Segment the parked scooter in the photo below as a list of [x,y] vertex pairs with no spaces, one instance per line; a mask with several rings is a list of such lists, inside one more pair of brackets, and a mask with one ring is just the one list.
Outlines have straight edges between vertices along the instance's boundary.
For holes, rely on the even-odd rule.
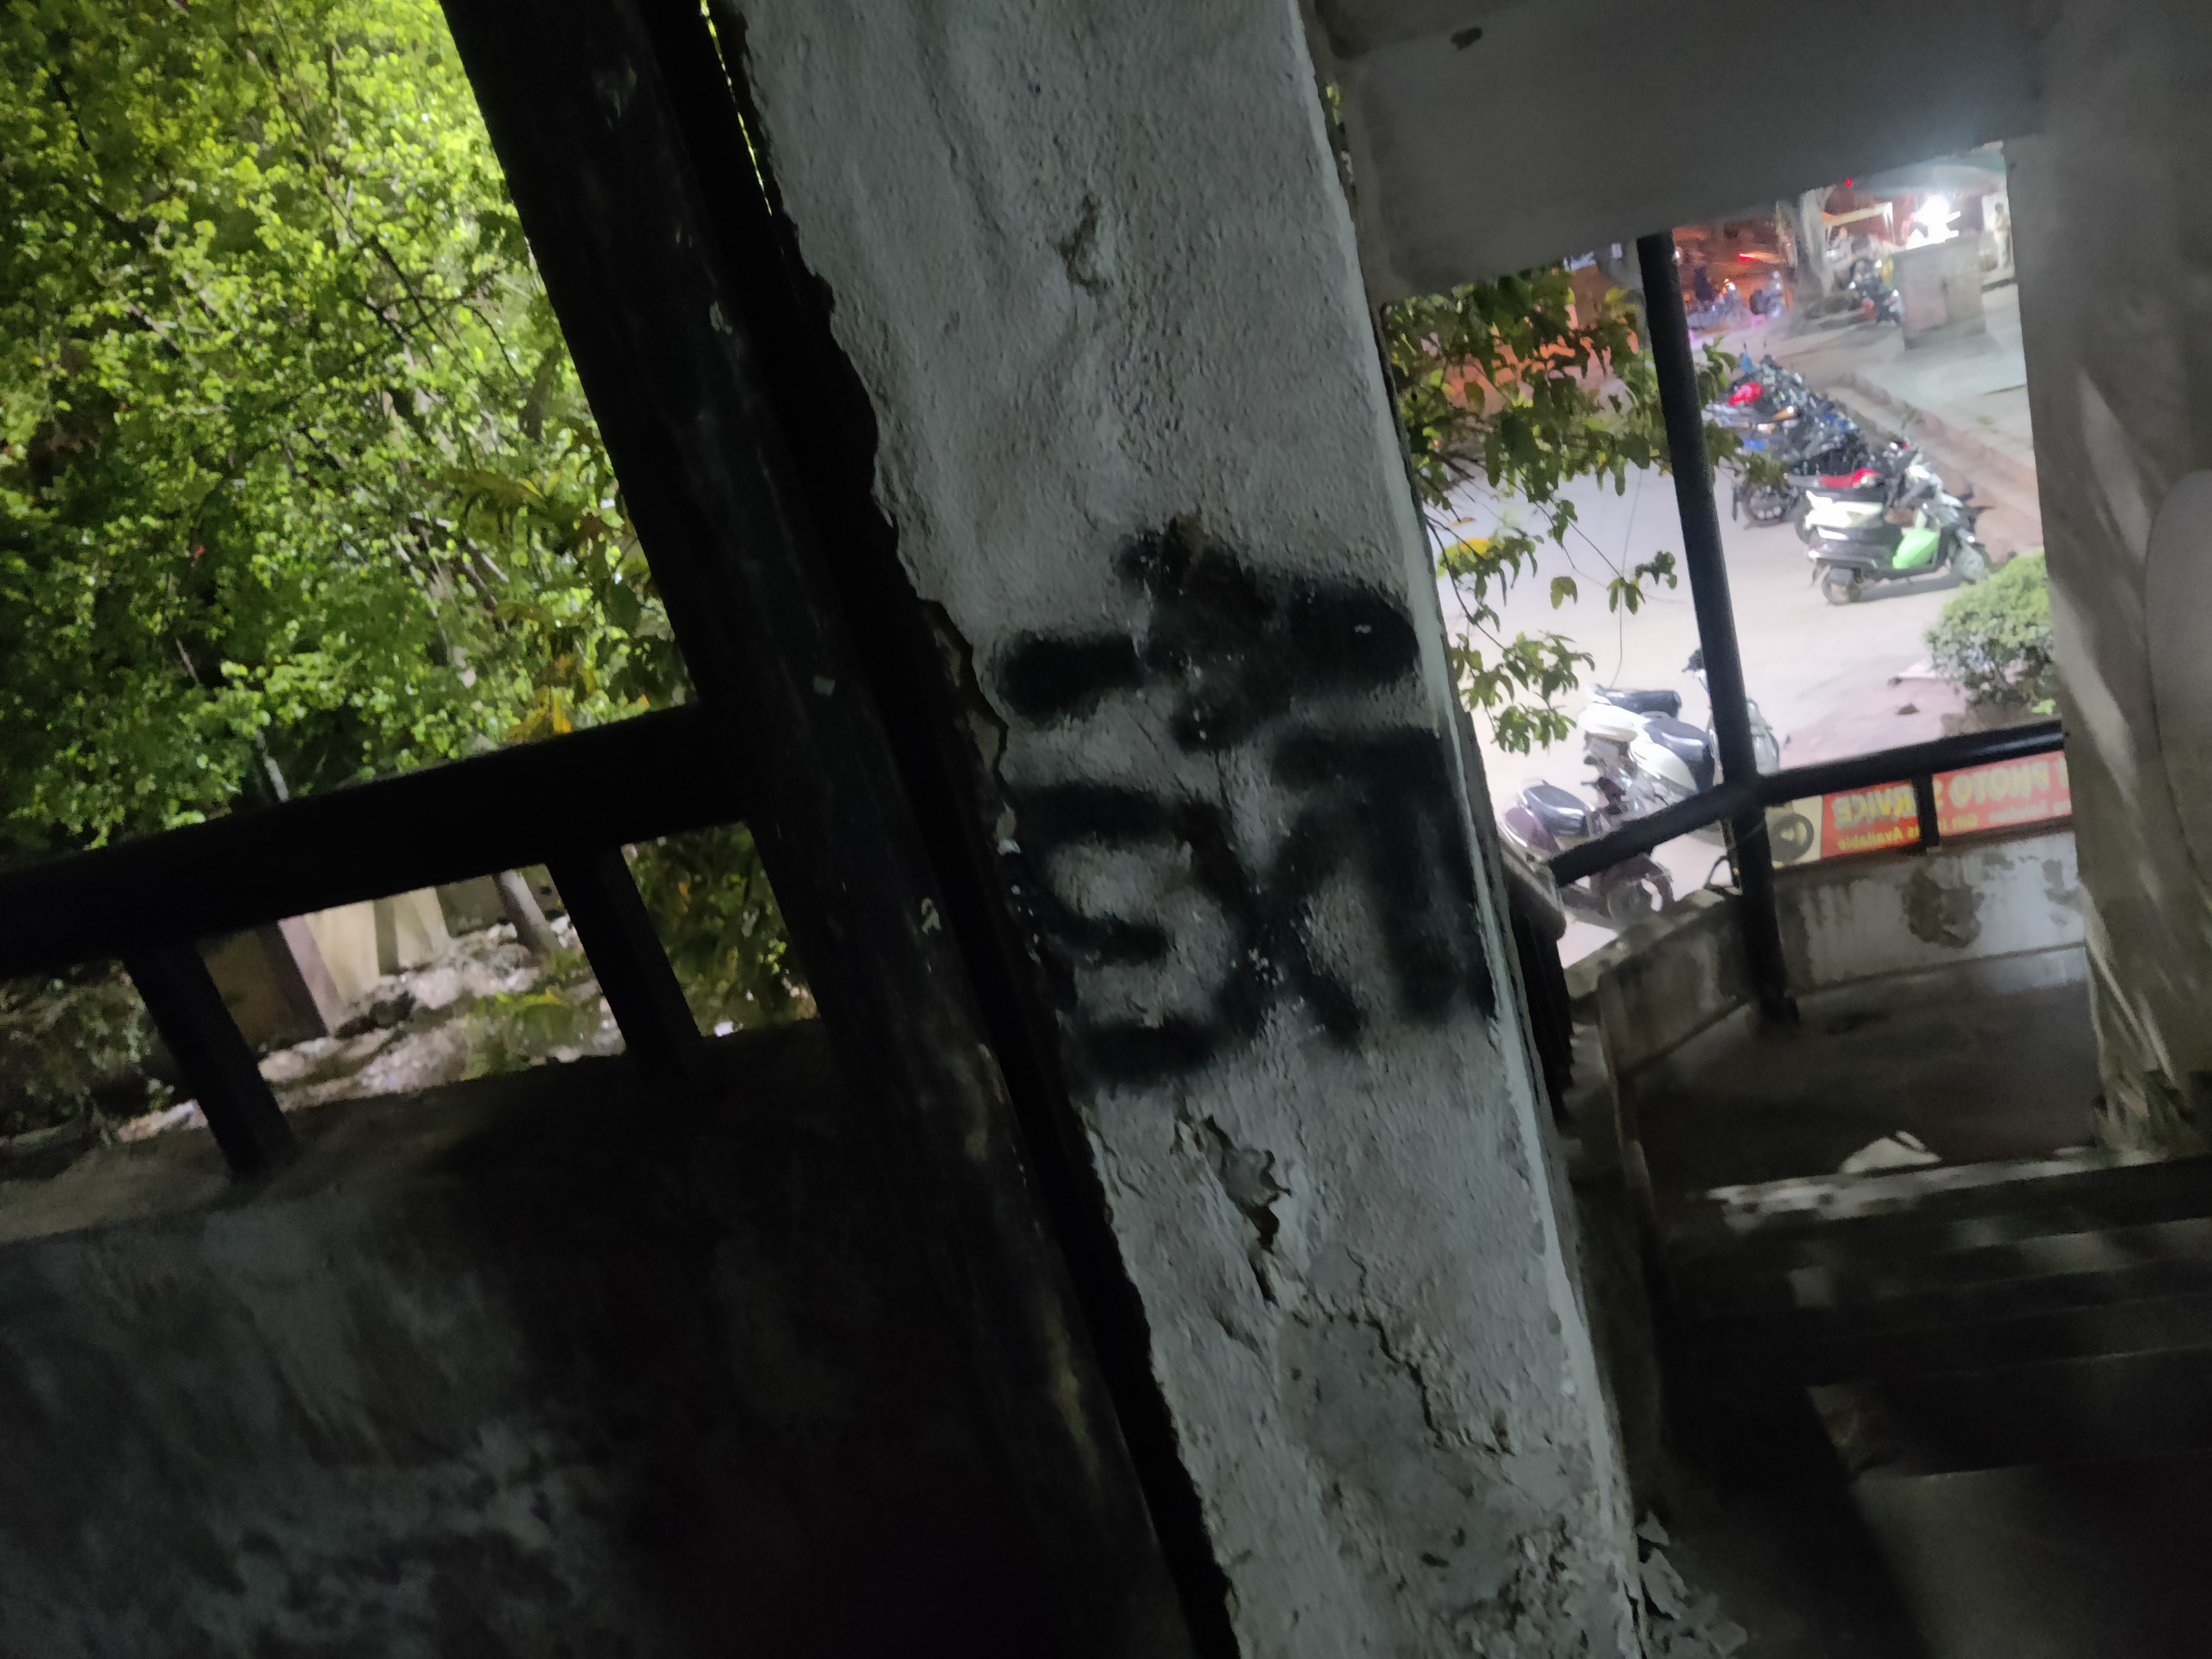
[[[1699,728],[1680,719],[1680,696],[1672,690],[1638,690],[1599,686],[1576,725],[1583,738],[1585,762],[1594,768],[1600,780],[1619,789],[1627,817],[1642,817],[1712,787],[1720,778],[1717,743],[1711,727]],[[1754,702],[1749,707],[1756,766],[1762,774],[1779,770],[1779,744]],[[1701,649],[1691,656],[1685,671],[1705,681]]]
[[1860,601],[1869,583],[1924,575],[1948,567],[1965,583],[1978,582],[1989,575],[1992,564],[1975,526],[1983,509],[1971,504],[1971,486],[1963,495],[1951,495],[1911,446],[1897,446],[1884,453],[1878,464],[1846,475],[1822,477],[1808,487],[1799,532],[1825,599],[1838,605]]
[[[1540,866],[1571,847],[1592,841],[1619,827],[1627,817],[1620,792],[1601,779],[1596,784],[1601,800],[1595,805],[1571,791],[1541,781],[1525,785],[1503,815],[1501,832],[1507,851]],[[1610,927],[1625,927],[1673,902],[1671,878],[1649,854],[1638,854],[1558,890],[1565,908]]]

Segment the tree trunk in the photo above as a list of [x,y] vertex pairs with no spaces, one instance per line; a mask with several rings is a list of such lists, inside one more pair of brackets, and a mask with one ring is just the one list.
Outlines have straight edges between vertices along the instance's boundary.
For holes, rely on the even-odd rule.
[[1776,218],[1788,234],[1795,252],[1790,278],[1793,295],[1799,305],[1827,295],[1834,287],[1828,256],[1826,231],[1822,216],[1827,190],[1806,191],[1794,202],[1777,202]]
[[495,877],[504,913],[516,930],[518,939],[539,957],[546,957],[559,948],[559,942],[525,878],[515,871],[505,871]]

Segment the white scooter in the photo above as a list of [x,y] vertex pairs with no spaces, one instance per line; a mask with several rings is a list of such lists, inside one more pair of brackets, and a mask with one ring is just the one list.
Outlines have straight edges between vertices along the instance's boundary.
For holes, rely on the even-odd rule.
[[[1643,817],[1711,788],[1721,777],[1716,737],[1711,726],[1701,729],[1680,719],[1680,696],[1671,690],[1639,690],[1599,686],[1576,726],[1583,740],[1585,761],[1620,789],[1627,817]],[[1749,708],[1755,763],[1762,774],[1779,771],[1779,744],[1754,701]],[[1702,650],[1692,653],[1685,671],[1705,681]]]

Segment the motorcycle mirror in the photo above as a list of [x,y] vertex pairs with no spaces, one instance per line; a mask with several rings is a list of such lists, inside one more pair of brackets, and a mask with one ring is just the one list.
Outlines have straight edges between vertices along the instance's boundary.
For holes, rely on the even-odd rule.
[[1704,671],[1705,664],[1702,647],[1693,651],[1686,665],[1686,672],[1698,673]]
[[1972,500],[1974,495],[1974,487],[1972,483],[1962,483],[1956,498],[1963,501]]

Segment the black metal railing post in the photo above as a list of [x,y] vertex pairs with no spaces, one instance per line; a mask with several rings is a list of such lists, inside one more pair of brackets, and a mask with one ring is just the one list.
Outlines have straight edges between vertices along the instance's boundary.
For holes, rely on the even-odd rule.
[[[1710,465],[1705,445],[1703,416],[1671,232],[1640,237],[1638,248],[1645,291],[1646,329],[1659,388],[1684,541],[1684,562],[1691,583],[1723,775],[1728,781],[1751,784],[1757,775],[1756,758]],[[1747,959],[1760,1007],[1772,1019],[1794,1018],[1777,916],[1771,859],[1762,806],[1751,800],[1729,817],[1730,854],[1740,890]]]
[[1940,844],[1941,838],[1938,820],[1938,801],[1934,775],[1928,772],[1916,774],[1911,781],[1915,796],[1918,845],[1923,849],[1933,848]]
[[198,1102],[215,1141],[234,1174],[242,1177],[264,1174],[294,1157],[297,1149],[291,1130],[197,946],[187,942],[144,946],[124,957],[126,971]]
[[680,1081],[691,1078],[702,1056],[703,1039],[633,877],[622,846],[556,860],[548,867],[593,971],[593,975],[623,1036],[626,1052],[643,1068],[660,1077]]

